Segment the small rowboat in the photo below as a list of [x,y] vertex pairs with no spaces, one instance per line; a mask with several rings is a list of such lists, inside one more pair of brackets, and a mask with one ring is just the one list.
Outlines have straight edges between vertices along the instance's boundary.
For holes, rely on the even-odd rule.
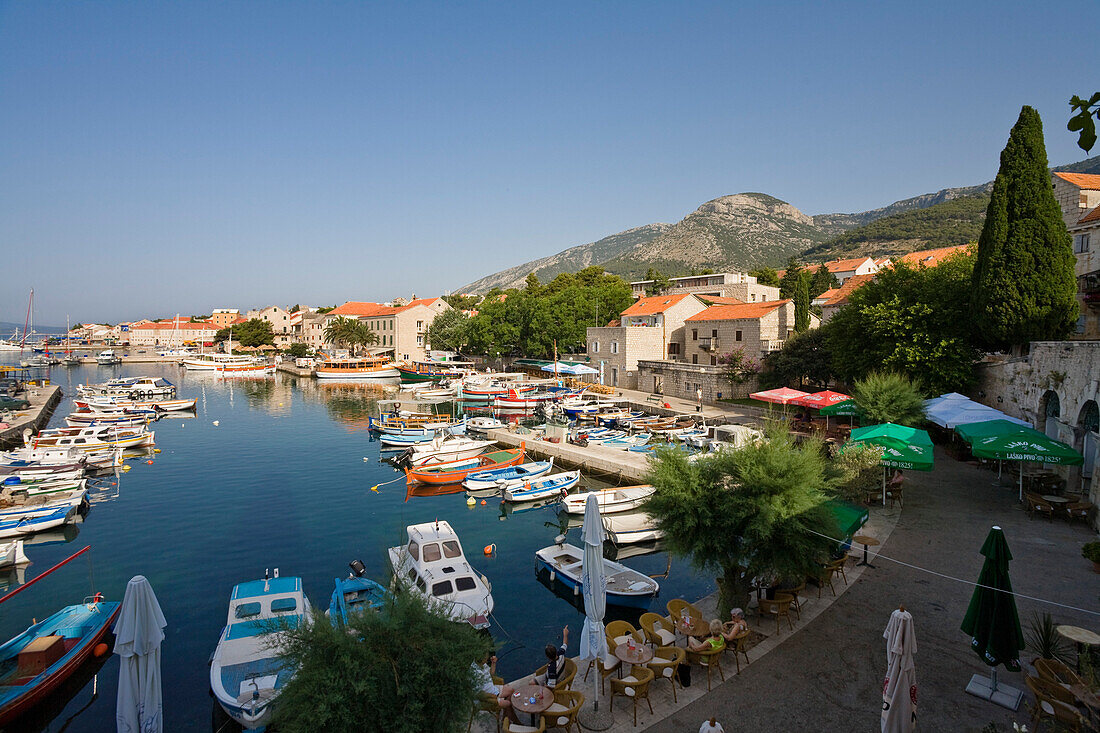
[[642,484],[634,486],[604,489],[599,491],[575,494],[565,498],[562,502],[564,510],[569,514],[584,515],[587,498],[590,494],[595,494],[601,515],[633,509],[644,503],[655,491],[654,486]]
[[553,458],[548,461],[539,461],[513,466],[472,473],[462,482],[466,489],[473,491],[499,487],[501,484],[515,480],[521,480],[537,478],[549,473],[553,467]]
[[535,391],[536,385],[519,386],[490,384],[486,386],[479,385],[475,386],[465,385],[462,386],[458,395],[460,399],[476,401],[488,401],[499,396],[506,396],[513,392],[517,394],[527,394]]
[[378,583],[368,578],[354,575],[345,578],[335,578],[335,586],[327,613],[331,624],[335,626],[347,625],[350,614],[360,613],[369,610],[377,610],[383,607],[389,595],[388,591]]
[[407,448],[410,446],[432,441],[435,437],[435,431],[423,431],[423,432],[404,434],[396,434],[384,433],[378,438],[383,447],[390,448]]
[[23,541],[18,539],[4,543],[0,543],[0,568],[27,564],[30,562],[25,553],[23,547]]
[[117,401],[106,398],[89,398],[85,399],[73,400],[73,404],[79,409],[86,409],[99,410],[115,408],[120,410],[151,409],[157,411],[174,411],[194,409],[198,399],[153,400],[131,401]]
[[605,440],[600,443],[603,447],[613,448],[619,450],[628,450],[632,448],[646,445],[652,437],[648,434],[642,433],[631,436],[626,436],[609,440]]
[[76,508],[66,507],[60,507],[50,514],[39,516],[25,516],[20,518],[0,519],[0,539],[12,538],[58,527],[68,522],[76,513]]
[[468,475],[475,472],[518,465],[523,462],[525,449],[522,445],[519,449],[506,449],[480,454],[474,461],[460,460],[439,465],[405,469],[408,481],[432,484],[462,483]]
[[409,463],[414,466],[421,466],[476,456],[495,444],[493,441],[475,440],[463,437],[449,436],[438,436],[429,442],[415,445],[409,448]]
[[648,514],[639,513],[616,516],[608,516],[603,518],[604,526],[610,540],[616,545],[646,542],[662,538],[664,534],[657,527],[653,520]]
[[[659,593],[659,585],[656,580],[614,561],[604,559],[604,574],[606,581],[606,596],[608,604],[648,609],[651,599]],[[583,594],[582,575],[583,551],[574,545],[564,543],[543,548],[535,553],[539,565],[550,573],[551,580],[557,579],[574,590],[577,595]]]
[[503,494],[506,501],[516,502],[535,501],[552,497],[558,495],[567,494],[569,489],[577,485],[580,478],[580,471],[570,471],[533,480],[525,479],[512,481],[503,485]]

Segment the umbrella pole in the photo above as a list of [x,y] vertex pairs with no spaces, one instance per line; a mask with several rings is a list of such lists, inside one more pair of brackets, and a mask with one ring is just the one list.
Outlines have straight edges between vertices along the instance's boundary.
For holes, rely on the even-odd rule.
[[1018,501],[1022,502],[1023,500],[1022,493],[1023,495],[1023,481],[1024,465],[1021,461],[1020,467],[1019,486],[1019,492]]
[[886,466],[883,466],[883,472],[882,495],[882,504],[884,508],[886,504],[886,476],[887,470]]

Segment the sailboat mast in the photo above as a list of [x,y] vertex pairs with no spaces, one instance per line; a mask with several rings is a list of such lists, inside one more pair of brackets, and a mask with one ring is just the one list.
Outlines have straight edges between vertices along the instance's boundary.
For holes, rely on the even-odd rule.
[[24,329],[20,343],[20,354],[22,355],[27,336],[27,329],[30,322],[34,293],[33,288],[31,288],[25,320]]

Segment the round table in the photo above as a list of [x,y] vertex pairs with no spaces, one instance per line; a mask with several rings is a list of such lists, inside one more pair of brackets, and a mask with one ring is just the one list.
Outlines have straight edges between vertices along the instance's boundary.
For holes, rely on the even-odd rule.
[[689,617],[686,626],[682,619],[674,619],[674,624],[677,633],[689,638],[689,636],[700,637],[708,636],[710,632],[709,622],[699,619],[693,617]]
[[873,568],[876,567],[868,561],[868,546],[879,546],[880,542],[876,538],[862,535],[857,535],[853,536],[852,540],[863,545],[863,559],[857,563],[857,566],[867,566]]
[[[528,684],[516,688],[511,699],[513,709],[534,715],[538,715],[548,709],[554,702],[554,693],[550,688],[536,684]],[[535,702],[530,702],[531,697],[535,697]],[[538,698],[541,691],[541,699]]]
[[1096,646],[1100,645],[1100,635],[1083,628],[1067,625],[1059,625],[1055,627],[1057,633],[1075,643],[1078,657],[1077,662],[1077,671],[1081,672],[1081,663],[1082,647]]
[[1069,503],[1069,498],[1053,495],[1042,495],[1041,498],[1049,503],[1054,504],[1060,504]]
[[646,645],[635,644],[634,648],[630,649],[626,643],[617,645],[613,655],[622,661],[631,664],[644,664],[650,662],[654,657],[654,652]]

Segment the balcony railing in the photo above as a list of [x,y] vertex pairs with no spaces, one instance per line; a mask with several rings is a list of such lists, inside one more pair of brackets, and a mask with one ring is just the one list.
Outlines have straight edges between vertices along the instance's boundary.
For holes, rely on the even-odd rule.
[[780,340],[764,340],[760,342],[761,344],[761,352],[769,352],[778,351],[782,349],[784,341]]
[[719,347],[719,337],[701,337],[699,340],[700,348],[709,351],[716,351]]

